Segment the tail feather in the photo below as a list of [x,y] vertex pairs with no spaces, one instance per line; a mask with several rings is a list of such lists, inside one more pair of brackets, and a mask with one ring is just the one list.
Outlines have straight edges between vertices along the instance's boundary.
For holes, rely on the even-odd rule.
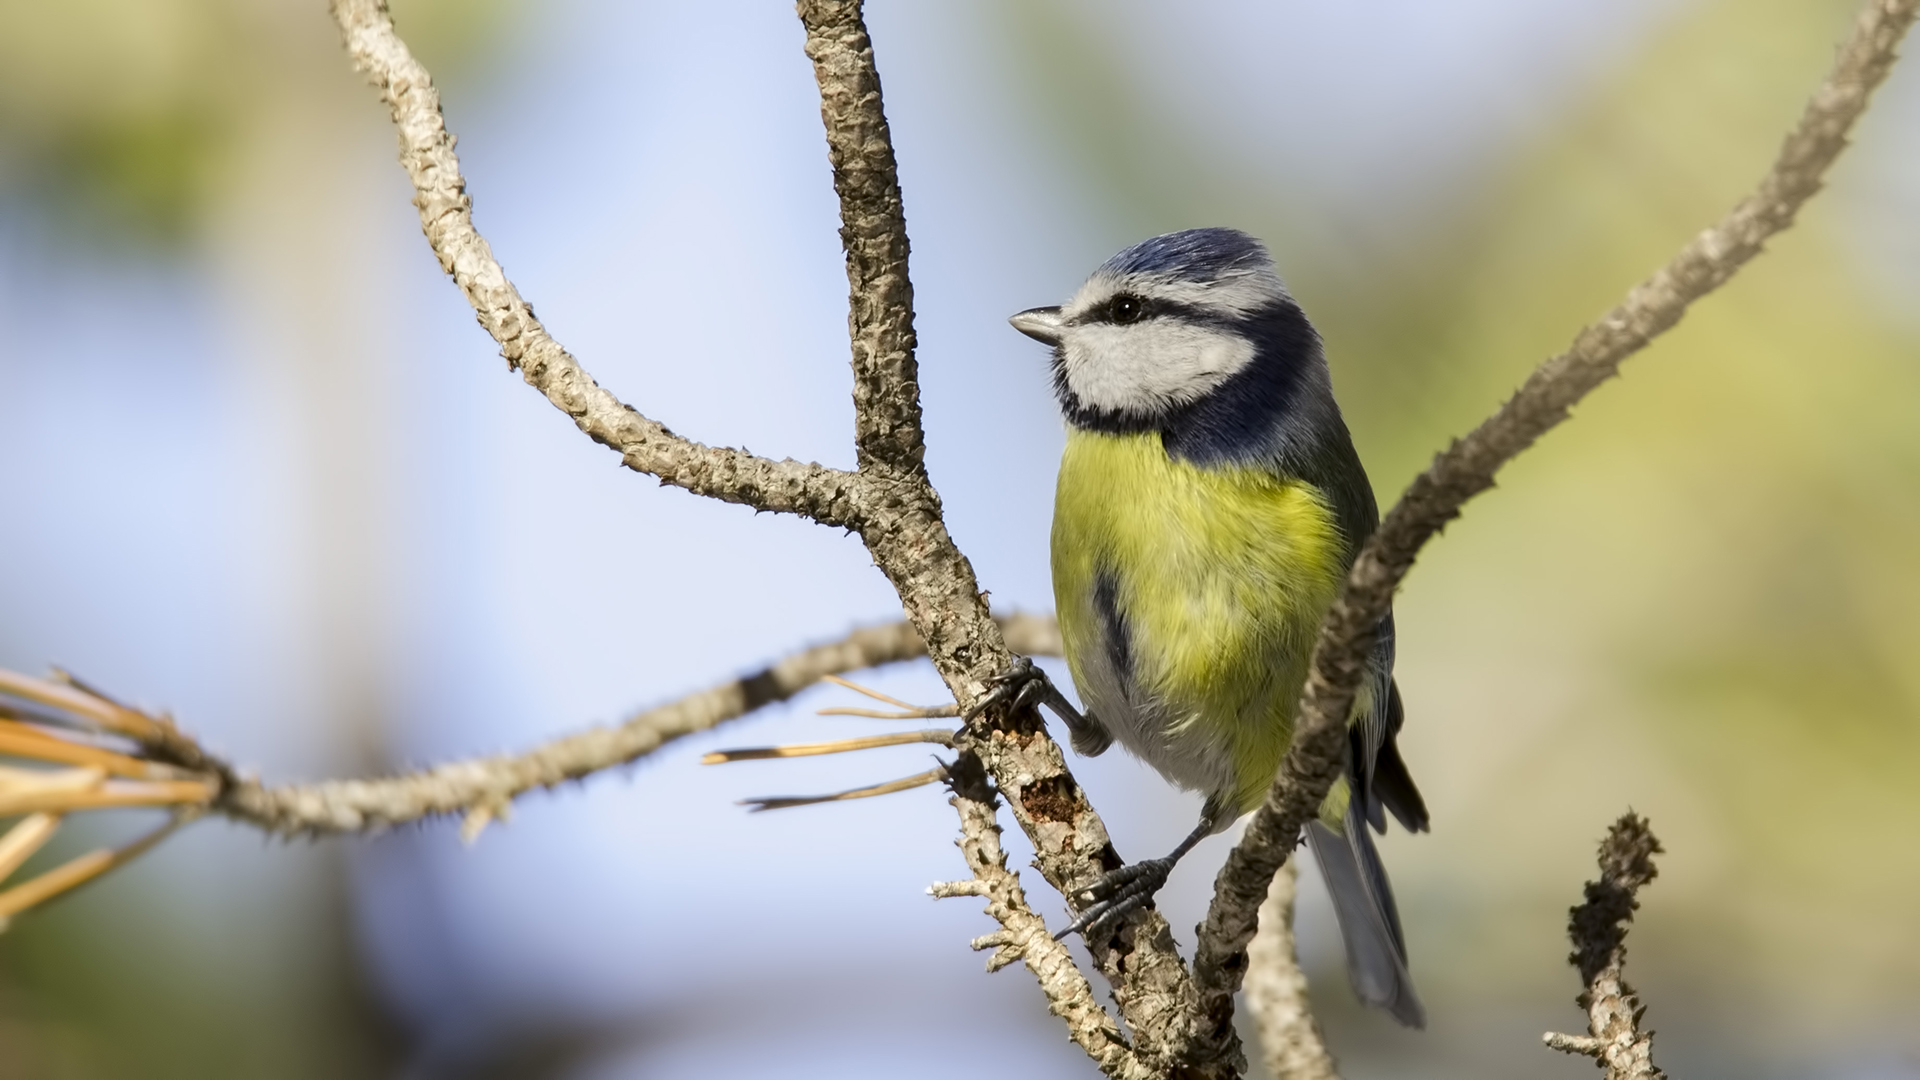
[[1408,974],[1404,942],[1393,894],[1362,813],[1350,806],[1343,833],[1315,820],[1305,830],[1331,894],[1346,950],[1350,980],[1357,995],[1367,1004],[1384,1009],[1406,1026],[1423,1029],[1426,1015]]

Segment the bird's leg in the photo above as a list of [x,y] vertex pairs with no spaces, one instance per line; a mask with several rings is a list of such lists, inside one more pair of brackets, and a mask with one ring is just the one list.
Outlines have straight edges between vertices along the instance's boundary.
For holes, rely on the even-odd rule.
[[989,680],[990,691],[962,716],[968,721],[994,705],[1007,704],[1015,711],[1032,706],[1045,706],[1067,725],[1074,750],[1086,756],[1097,756],[1111,745],[1112,737],[1095,718],[1076,709],[1054,685],[1046,672],[1027,657],[1016,657],[1004,671]]
[[1079,894],[1091,902],[1074,921],[1055,935],[1057,941],[1078,932],[1091,937],[1116,921],[1149,905],[1155,895],[1166,883],[1175,864],[1199,843],[1215,832],[1219,812],[1210,798],[1203,808],[1201,819],[1193,831],[1165,857],[1135,862],[1109,872],[1091,887]]

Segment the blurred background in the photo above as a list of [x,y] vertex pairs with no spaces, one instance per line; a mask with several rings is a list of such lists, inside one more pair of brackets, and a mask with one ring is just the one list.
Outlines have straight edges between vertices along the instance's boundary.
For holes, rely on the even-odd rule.
[[[213,747],[273,781],[368,773],[513,748],[662,702],[899,611],[855,539],[664,490],[622,468],[511,375],[423,243],[382,107],[349,67],[319,0],[4,0],[0,52],[0,457],[0,665],[35,673],[56,662],[127,699],[173,712]],[[1920,663],[1920,68],[1897,68],[1823,194],[1771,251],[1602,389],[1430,548],[1399,603],[1406,754],[1433,810],[1433,834],[1385,840],[1432,1029],[1411,1034],[1353,1005],[1326,899],[1310,873],[1299,921],[1314,997],[1348,1077],[1582,1077],[1592,1066],[1542,1049],[1539,1032],[1580,1026],[1563,928],[1607,823],[1629,806],[1649,816],[1668,849],[1630,942],[1662,1064],[1678,1077],[1920,1078]],[[1044,0],[875,4],[870,12],[911,222],[931,465],[957,536],[1002,610],[1051,608],[1045,542],[1059,432],[1040,349],[1005,327],[1008,312],[1061,300],[1114,249],[1172,228],[1229,223],[1263,236],[1328,341],[1338,390],[1383,502],[1544,358],[1742,194],[1764,168],[1853,16],[1852,0],[1383,0],[1345,5]],[[926,769],[919,749],[701,770],[705,750],[873,731],[873,722],[812,716],[852,696],[830,688],[675,745],[631,768],[527,799],[469,850],[444,821],[378,838],[283,844],[216,820],[0,935],[0,1078],[978,1076],[1094,1076],[1020,968],[989,977],[964,942],[991,926],[971,901],[928,902],[925,885],[963,873],[940,790],[753,817],[732,804],[744,796],[833,791]],[[844,280],[816,103],[798,24],[785,4],[393,0],[401,31],[438,77],[484,233],[555,335],[620,396],[690,437],[850,467]],[[1187,830],[1196,805],[1116,753],[1074,764],[1126,856],[1161,851]],[[1161,904],[1187,942],[1228,837],[1185,862]],[[931,671],[911,664],[870,681],[911,700],[941,699]],[[147,825],[131,813],[91,825],[44,862]],[[1029,871],[1033,899],[1056,920],[1059,900]]]

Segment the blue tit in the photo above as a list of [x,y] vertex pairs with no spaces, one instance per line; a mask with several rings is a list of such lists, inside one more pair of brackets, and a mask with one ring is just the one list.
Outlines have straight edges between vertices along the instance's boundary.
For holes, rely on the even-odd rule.
[[[1066,661],[1086,711],[1079,714],[1050,685],[1034,696],[1065,718],[1076,750],[1097,755],[1116,740],[1177,786],[1205,794],[1200,823],[1169,857],[1123,866],[1090,891],[1094,902],[1066,932],[1093,932],[1147,903],[1182,854],[1262,803],[1287,749],[1319,624],[1378,515],[1371,488],[1334,397],[1321,339],[1281,281],[1264,246],[1241,231],[1213,227],[1166,234],[1134,245],[1102,264],[1066,304],[1023,311],[1009,320],[1017,330],[1052,347],[1052,382],[1068,427],[1051,533],[1052,574]],[[1358,997],[1410,1026],[1423,1026],[1425,1013],[1411,983],[1396,905],[1369,828],[1384,832],[1387,812],[1415,833],[1427,829],[1428,813],[1395,745],[1403,710],[1393,678],[1394,632],[1390,615],[1378,629],[1367,679],[1350,718],[1346,770],[1305,832],[1333,897]]]

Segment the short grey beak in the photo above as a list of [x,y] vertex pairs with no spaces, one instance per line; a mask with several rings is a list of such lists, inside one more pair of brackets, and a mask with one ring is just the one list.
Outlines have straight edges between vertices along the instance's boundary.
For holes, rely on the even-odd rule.
[[1050,346],[1059,346],[1061,339],[1062,321],[1060,308],[1056,306],[1030,309],[1017,313],[1009,318],[1010,325],[1027,336]]

